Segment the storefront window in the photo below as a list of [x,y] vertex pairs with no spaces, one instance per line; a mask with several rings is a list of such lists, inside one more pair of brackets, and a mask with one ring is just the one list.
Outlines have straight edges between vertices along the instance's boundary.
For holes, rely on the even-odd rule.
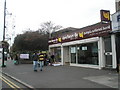
[[95,43],[82,44],[77,46],[77,56],[78,64],[89,64],[98,65],[98,46],[97,42],[93,42]]
[[107,36],[109,37],[104,37],[105,48],[105,52],[112,52],[112,50],[111,46],[112,48],[111,43],[111,36]]
[[54,47],[54,52],[53,52],[55,56],[55,62],[61,62],[61,48],[59,47],[55,48]]
[[76,63],[76,46],[72,46],[70,49],[71,57],[71,63]]

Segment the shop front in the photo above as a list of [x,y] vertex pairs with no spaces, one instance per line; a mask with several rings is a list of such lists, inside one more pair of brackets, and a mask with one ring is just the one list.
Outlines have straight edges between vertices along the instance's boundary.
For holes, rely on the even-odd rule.
[[97,69],[108,68],[116,68],[116,53],[114,53],[115,51],[115,44],[113,36],[108,33],[110,33],[112,29],[111,28],[111,23],[105,23],[107,24],[99,23],[93,25],[86,27],[85,27],[81,29],[77,29],[73,32],[64,34],[65,35],[61,35],[61,37],[58,37],[49,41],[49,46],[50,50],[54,49],[54,53],[56,53],[56,56],[60,58],[56,58],[56,60],[61,61],[62,65],[78,66],[82,67],[99,68]]
[[73,64],[76,64],[81,65],[79,64],[84,65],[98,65],[98,61],[99,63],[98,58],[98,42],[89,42],[91,43],[77,44],[79,45],[70,46],[70,57],[71,63],[70,61],[71,65]]
[[99,54],[98,47],[99,37],[94,37],[94,38],[79,40],[69,42],[63,43],[62,44],[62,49],[61,47],[62,53],[61,53],[63,57],[62,59],[63,61],[63,65],[67,65],[69,64],[71,66],[77,66],[86,67],[90,67],[99,68]]

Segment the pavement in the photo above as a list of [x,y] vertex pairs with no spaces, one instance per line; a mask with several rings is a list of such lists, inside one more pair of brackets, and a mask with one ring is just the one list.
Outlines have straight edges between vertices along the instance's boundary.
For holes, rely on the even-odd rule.
[[38,72],[34,72],[33,69],[33,65],[31,64],[24,64],[14,65],[12,60],[8,60],[6,64],[7,67],[3,68],[2,67],[2,72],[12,78],[15,79],[20,82],[24,84],[30,88],[110,88],[117,89],[120,84],[120,83],[117,83],[120,81],[118,77],[120,75],[114,70],[102,70],[87,68],[78,67],[68,66],[45,66],[43,67],[43,71],[40,71],[38,67]]

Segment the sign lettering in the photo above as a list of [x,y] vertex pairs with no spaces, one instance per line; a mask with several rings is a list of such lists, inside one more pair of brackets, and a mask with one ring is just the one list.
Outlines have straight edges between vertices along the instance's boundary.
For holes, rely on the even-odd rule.
[[118,15],[117,18],[117,22],[119,22],[120,20],[120,15]]
[[86,27],[78,30],[79,31],[73,32],[75,33],[72,32],[68,34],[66,33],[67,34],[62,36],[61,34],[61,37],[55,38],[51,40],[49,40],[49,44],[51,44],[62,43],[71,41],[75,40],[79,40],[93,37],[104,36],[108,34],[112,29],[111,28],[111,24],[110,23],[106,24],[98,23],[100,24],[94,25],[96,26],[91,26],[91,28]]

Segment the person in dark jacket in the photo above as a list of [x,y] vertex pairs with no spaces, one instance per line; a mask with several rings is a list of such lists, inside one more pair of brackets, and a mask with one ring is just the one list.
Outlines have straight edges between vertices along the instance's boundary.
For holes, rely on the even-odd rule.
[[37,71],[38,60],[38,56],[37,53],[34,53],[32,57],[33,63],[33,67],[34,71],[38,72]]
[[55,59],[55,57],[53,53],[50,57],[50,63],[51,67],[53,63]]
[[46,53],[44,55],[44,66],[47,66],[48,64],[48,57]]
[[14,64],[17,65],[19,64],[19,61],[18,54],[15,54],[14,60]]

